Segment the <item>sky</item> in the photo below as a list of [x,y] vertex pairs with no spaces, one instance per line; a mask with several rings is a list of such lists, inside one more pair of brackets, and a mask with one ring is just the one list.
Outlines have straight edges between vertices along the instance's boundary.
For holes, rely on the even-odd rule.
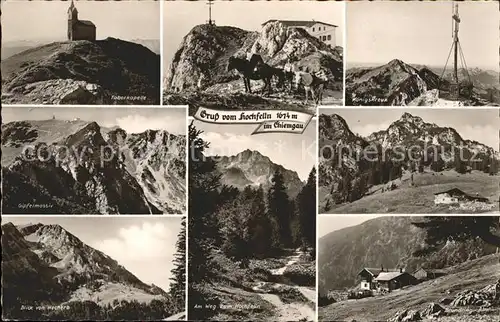
[[379,215],[365,215],[361,216],[345,215],[332,216],[328,215],[319,215],[318,218],[318,236],[321,237],[331,232],[339,230],[344,228],[358,225],[366,221],[381,216]]
[[186,120],[187,112],[185,107],[168,107],[156,108],[140,107],[136,108],[126,107],[108,107],[104,108],[96,107],[67,107],[63,106],[55,107],[40,107],[36,108],[28,107],[19,107],[6,107],[2,108],[2,122],[6,123],[19,120],[46,120],[51,119],[55,115],[56,119],[65,120],[72,120],[76,118],[89,121],[96,121],[100,126],[107,127],[112,127],[117,126],[129,133],[140,133],[146,130],[157,130],[162,129],[174,134],[186,135]]
[[[138,39],[160,39],[160,1],[74,1],[78,12],[79,19],[92,21],[96,26],[96,39],[104,39],[108,37],[112,37],[130,41]],[[21,41],[35,41],[40,42],[63,41],[67,39],[67,12],[70,1],[1,1],[2,19],[2,42]]]
[[[338,26],[336,36],[338,45],[343,46],[344,18],[344,1],[215,1],[212,10],[212,18],[218,26],[232,26],[251,31],[259,31],[263,22],[272,19],[295,20],[315,20],[333,24]],[[205,1],[164,1],[164,21],[163,26],[164,32],[163,36],[164,40],[164,69],[167,69],[183,38],[194,26],[205,23],[208,19],[208,7]]]
[[105,216],[93,217],[74,216],[70,217],[26,216],[3,216],[2,223],[11,222],[15,225],[22,225],[31,223],[58,224],[88,245],[103,252],[111,257],[144,282],[148,284],[153,283],[166,291],[169,289],[171,273],[173,266],[173,260],[176,249],[175,245],[181,228],[181,217],[170,217],[166,216],[158,217],[109,217]]
[[[430,66],[444,66],[452,45],[452,3],[448,1],[417,1],[413,2],[399,1],[382,1],[378,2],[362,1],[352,1],[347,4],[347,47],[346,54],[348,67],[361,63],[384,64],[395,58],[400,59],[409,64],[424,64]],[[475,67],[486,69],[499,70],[499,21],[498,17],[499,7],[497,1],[467,1],[459,3],[459,13],[461,20],[459,32],[459,38],[468,68]]]
[[434,123],[442,127],[452,127],[465,139],[474,140],[487,145],[499,152],[499,134],[500,124],[499,109],[493,109],[462,108],[454,109],[449,108],[443,109],[401,108],[391,107],[382,109],[376,108],[364,108],[320,109],[318,113],[325,114],[337,114],[345,119],[351,131],[365,137],[376,131],[382,130],[386,130],[390,124],[397,120],[406,112],[410,113],[414,116],[420,116],[424,122],[430,123]]
[[303,134],[273,133],[260,134],[250,135],[257,128],[258,124],[246,125],[227,125],[213,124],[196,121],[194,123],[197,129],[204,131],[201,136],[205,140],[210,143],[210,148],[207,152],[207,155],[230,156],[235,155],[247,149],[259,151],[262,155],[269,157],[274,163],[279,164],[290,170],[296,171],[302,181],[306,181],[310,172],[315,165],[316,147],[316,120],[312,119]]

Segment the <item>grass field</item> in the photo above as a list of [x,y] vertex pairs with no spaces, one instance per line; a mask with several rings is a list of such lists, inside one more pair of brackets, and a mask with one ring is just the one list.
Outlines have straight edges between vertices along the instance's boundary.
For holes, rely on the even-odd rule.
[[[478,170],[468,174],[459,174],[453,170],[448,170],[439,173],[429,172],[418,174],[414,174],[414,180],[415,186],[409,186],[410,181],[403,177],[403,181],[396,190],[381,192],[377,189],[372,189],[377,191],[354,202],[336,205],[326,213],[360,214],[365,213],[387,213],[410,214],[445,213],[499,213],[499,207],[498,200],[500,192],[500,176],[491,176]],[[458,209],[449,205],[438,204],[434,204],[434,194],[440,192],[448,190],[453,188],[458,188],[469,194],[474,195],[478,194],[489,199],[491,204],[491,208],[479,209]],[[319,191],[320,204],[324,200],[326,192],[326,188],[322,187]],[[397,184],[400,180],[395,180]]]
[[[500,254],[495,254],[482,257],[447,269],[448,274],[442,277],[398,290],[384,295],[357,300],[350,300],[334,303],[328,306],[319,308],[319,321],[386,321],[394,316],[399,311],[405,309],[423,309],[431,302],[437,303],[444,298],[452,298],[462,291],[467,290],[479,290],[490,284],[494,284],[500,277]],[[444,306],[448,314],[437,321],[499,321],[500,307],[485,308],[471,307],[452,307]]]

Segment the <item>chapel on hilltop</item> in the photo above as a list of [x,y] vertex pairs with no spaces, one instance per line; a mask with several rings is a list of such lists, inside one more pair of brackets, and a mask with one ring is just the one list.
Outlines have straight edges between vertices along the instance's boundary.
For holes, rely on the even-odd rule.
[[68,30],[67,32],[68,40],[92,40],[90,41],[96,40],[96,27],[91,21],[83,20],[78,20],[78,11],[75,6],[73,0],[71,0],[70,6],[68,10]]

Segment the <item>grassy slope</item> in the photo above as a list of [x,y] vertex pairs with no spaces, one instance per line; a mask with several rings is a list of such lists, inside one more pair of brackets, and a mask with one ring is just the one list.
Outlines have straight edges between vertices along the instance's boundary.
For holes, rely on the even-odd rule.
[[[378,193],[371,195],[365,197],[352,203],[339,205],[335,208],[331,209],[328,213],[466,213],[466,211],[451,209],[446,205],[434,205],[434,193],[444,191],[455,187],[473,195],[478,192],[480,196],[488,198],[493,202],[498,201],[499,190],[499,176],[493,176],[474,170],[472,174],[459,174],[452,170],[447,171],[442,171],[443,175],[430,173],[414,174],[414,181],[417,187],[410,187],[408,182],[403,183],[398,189],[382,193]],[[320,189],[320,197],[325,194],[325,189]],[[498,204],[490,211],[499,210]]]
[[[355,320],[359,322],[364,321],[383,321],[392,317],[399,311],[403,309],[423,309],[430,302],[438,302],[445,297],[453,297],[458,293],[467,289],[478,290],[497,281],[500,277],[500,254],[483,256],[482,258],[466,262],[448,269],[448,275],[381,296],[356,300],[349,300],[335,303],[323,308],[319,308],[319,321],[334,321]],[[460,316],[466,313],[466,308],[452,310],[454,317],[449,317],[446,321],[462,321]],[[484,321],[495,321],[488,319],[491,312],[485,309],[484,313],[489,315]],[[496,313],[500,314],[500,308],[496,307]],[[479,318],[473,320],[479,321]]]

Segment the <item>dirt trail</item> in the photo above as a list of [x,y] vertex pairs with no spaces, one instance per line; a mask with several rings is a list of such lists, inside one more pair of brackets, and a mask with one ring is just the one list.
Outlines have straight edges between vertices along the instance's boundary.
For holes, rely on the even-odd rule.
[[[278,295],[266,293],[262,288],[270,284],[263,282],[253,288],[258,294],[263,299],[276,307],[277,311],[272,320],[279,321],[298,321],[302,320],[313,321],[315,318],[315,312],[314,307],[307,303],[303,302],[284,303]],[[299,251],[294,255],[289,257],[289,260],[285,266],[271,271],[272,275],[283,275],[286,269],[290,266],[298,262],[301,255],[303,255]],[[314,290],[303,286],[296,286],[286,285],[292,288],[296,289],[302,293],[307,299],[313,303],[316,303],[316,295]],[[286,284],[272,283],[274,288]]]

